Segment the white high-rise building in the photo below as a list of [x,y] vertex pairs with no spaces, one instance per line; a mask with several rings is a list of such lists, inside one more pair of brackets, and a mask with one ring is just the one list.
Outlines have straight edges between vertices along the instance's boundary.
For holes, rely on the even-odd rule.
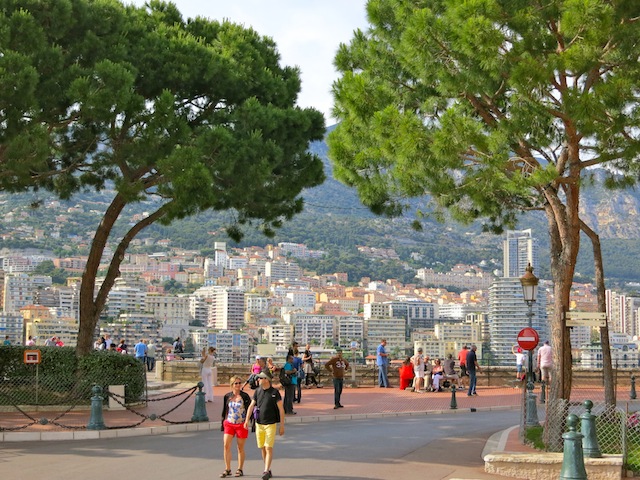
[[34,304],[34,300],[35,294],[38,289],[44,289],[52,285],[52,279],[48,276],[36,275],[30,276],[25,273],[16,273],[12,274],[5,274],[3,293],[3,311],[9,313],[18,313],[22,307]]
[[519,231],[507,231],[504,246],[503,256],[504,260],[504,277],[519,278],[524,274],[529,263],[533,266],[534,270],[537,269],[539,260],[538,255],[539,248],[537,239],[533,238],[531,229]]
[[209,309],[207,326],[218,330],[238,331],[244,326],[244,313],[245,307],[244,290],[233,287],[214,287]]
[[[538,241],[532,237],[531,229],[520,231],[508,231],[504,245],[504,276],[495,280],[489,290],[489,311],[488,316],[492,358],[490,363],[498,365],[514,365],[515,358],[512,352],[512,347],[517,344],[517,335],[519,331],[528,326],[528,307],[524,300],[520,277],[524,274],[529,263],[535,268],[538,263]],[[548,340],[549,332],[546,311],[546,296],[543,288],[538,288],[538,297],[532,308],[533,313],[532,326],[538,333],[541,342]]]

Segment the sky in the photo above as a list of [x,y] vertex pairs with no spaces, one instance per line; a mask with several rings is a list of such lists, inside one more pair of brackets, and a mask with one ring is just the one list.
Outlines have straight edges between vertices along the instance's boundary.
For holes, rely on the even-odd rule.
[[[356,29],[366,30],[367,26],[365,10],[366,0],[173,0],[185,19],[200,16],[218,20],[228,19],[234,22],[252,28],[262,35],[271,37],[276,43],[281,57],[281,65],[298,66],[301,71],[302,86],[298,101],[299,107],[313,107],[323,113],[328,126],[336,122],[331,115],[332,103],[331,85],[339,77],[333,65],[335,54],[340,43],[349,43]],[[125,2],[143,6],[146,0],[125,0]]]

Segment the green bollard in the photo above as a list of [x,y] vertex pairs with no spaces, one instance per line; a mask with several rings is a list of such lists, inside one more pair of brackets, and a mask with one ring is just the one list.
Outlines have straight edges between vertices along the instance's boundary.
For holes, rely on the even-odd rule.
[[634,400],[638,396],[636,395],[635,380],[635,376],[632,375],[631,378],[631,384],[630,395],[630,399]]
[[102,430],[106,428],[103,419],[103,404],[102,389],[99,385],[95,385],[92,389],[93,396],[91,398],[91,405],[90,418],[87,427],[88,430]]
[[582,443],[583,435],[575,431],[579,418],[574,414],[570,414],[567,418],[567,422],[569,431],[562,435],[564,441],[563,460],[559,480],[587,480],[587,476],[583,458]]
[[451,396],[450,409],[457,409],[456,391],[456,387],[457,386],[453,385],[451,387]]
[[197,386],[199,390],[195,395],[196,396],[193,415],[191,419],[192,422],[209,422],[205,406],[205,394],[202,390],[204,385],[203,382],[198,382]]
[[537,397],[533,392],[534,386],[533,382],[529,381],[526,386],[527,390],[526,403],[526,414],[525,425],[528,427],[539,426],[539,421],[537,411],[536,401]]
[[596,434],[595,415],[591,414],[591,410],[593,406],[593,402],[587,399],[583,404],[586,410],[587,411],[580,416],[581,420],[581,431],[584,436],[582,443],[584,456],[592,458],[601,458],[602,454],[600,450]]

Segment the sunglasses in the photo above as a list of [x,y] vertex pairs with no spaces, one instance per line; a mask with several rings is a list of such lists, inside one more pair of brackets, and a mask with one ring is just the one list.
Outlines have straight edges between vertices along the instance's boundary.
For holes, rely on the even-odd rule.
[[241,382],[235,382],[232,384],[236,385],[240,385],[243,383]]

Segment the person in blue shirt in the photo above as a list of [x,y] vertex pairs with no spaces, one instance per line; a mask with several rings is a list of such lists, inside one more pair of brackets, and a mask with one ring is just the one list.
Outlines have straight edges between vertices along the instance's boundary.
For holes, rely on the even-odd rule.
[[11,343],[9,335],[7,335],[6,334],[5,339],[3,342],[3,346],[11,346]]
[[388,375],[389,356],[386,350],[386,339],[382,339],[380,344],[377,348],[377,356],[376,361],[378,368],[378,377],[379,387],[385,388],[389,388]]
[[287,356],[287,360],[284,366],[282,367],[287,375],[291,377],[291,384],[285,386],[283,385],[285,393],[284,400],[284,410],[285,414],[289,414],[294,415],[298,412],[293,411],[293,400],[297,386],[297,371],[293,365],[293,355],[289,354]]
[[135,358],[139,360],[144,363],[146,363],[146,357],[147,347],[145,343],[144,343],[142,339],[141,339],[135,344],[134,348]]
[[297,382],[294,391],[293,403],[294,402],[300,403],[301,399],[301,389],[304,378],[303,361],[301,357],[299,352],[298,343],[294,342],[289,352],[293,357],[293,367],[296,371]]

